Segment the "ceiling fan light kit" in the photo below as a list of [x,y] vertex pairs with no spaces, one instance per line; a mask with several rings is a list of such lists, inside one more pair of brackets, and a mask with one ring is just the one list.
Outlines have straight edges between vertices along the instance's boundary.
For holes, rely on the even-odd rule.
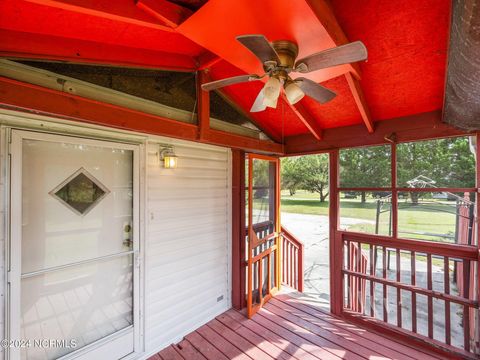
[[305,95],[305,94],[297,84],[293,81],[289,81],[285,86],[285,94],[290,104],[293,105],[300,101]]
[[290,41],[283,40],[270,43],[263,35],[244,35],[236,37],[238,41],[250,51],[262,62],[265,73],[263,76],[253,75],[243,75],[202,84],[202,90],[211,90],[239,83],[259,80],[266,76],[270,77],[256,98],[250,112],[264,111],[267,107],[276,108],[282,87],[289,104],[294,105],[306,95],[322,104],[331,100],[336,96],[334,92],[313,81],[303,77],[292,79],[289,74],[293,72],[307,73],[326,68],[364,60],[367,60],[367,50],[364,44],[358,41],[322,51],[297,60],[298,48],[296,44]]
[[264,98],[263,102],[265,106],[272,108],[276,108],[277,103],[280,93],[282,85],[281,81],[278,77],[271,76],[268,80],[263,89],[264,97]]

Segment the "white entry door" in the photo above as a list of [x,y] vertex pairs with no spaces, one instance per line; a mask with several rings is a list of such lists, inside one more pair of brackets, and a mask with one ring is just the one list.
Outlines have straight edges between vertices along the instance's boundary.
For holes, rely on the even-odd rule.
[[59,358],[92,359],[119,359],[133,352],[138,326],[138,259],[138,146],[48,134],[13,130],[11,138],[11,213],[9,281],[9,325],[11,341],[21,341],[9,349],[10,359],[55,359]]

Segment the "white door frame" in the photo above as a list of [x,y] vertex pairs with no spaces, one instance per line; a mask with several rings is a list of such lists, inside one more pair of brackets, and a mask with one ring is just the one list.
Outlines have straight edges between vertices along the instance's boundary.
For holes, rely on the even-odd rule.
[[[129,357],[134,357],[143,352],[142,307],[143,273],[141,257],[143,250],[141,243],[141,236],[143,235],[140,205],[142,190],[141,182],[143,178],[140,173],[141,161],[140,154],[144,151],[143,145],[112,141],[99,140],[72,135],[53,134],[39,131],[11,129],[7,129],[6,133],[8,142],[9,168],[7,178],[7,184],[9,197],[7,210],[10,221],[7,225],[6,257],[6,307],[5,338],[11,341],[20,340],[20,286],[21,264],[21,246],[22,226],[22,145],[23,139],[59,142],[67,142],[73,144],[111,147],[133,151],[133,250],[134,254],[133,275],[133,321],[134,351]],[[124,329],[64,356],[62,359],[71,359],[80,357],[87,354],[100,356],[104,358],[109,355],[102,352],[102,346],[108,342],[114,343],[120,341],[125,334]],[[17,360],[20,356],[20,348],[6,347],[5,354],[7,359]]]

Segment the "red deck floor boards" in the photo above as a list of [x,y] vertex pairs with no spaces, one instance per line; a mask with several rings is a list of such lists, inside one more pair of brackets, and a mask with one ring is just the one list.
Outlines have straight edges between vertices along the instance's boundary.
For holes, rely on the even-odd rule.
[[381,356],[394,359],[417,360],[405,354],[383,346],[379,348],[377,343],[367,338],[361,336],[354,332],[352,332],[326,320],[317,318],[285,303],[276,299],[272,299],[271,304],[272,305],[301,318],[308,327],[314,329],[314,333],[319,327],[332,334],[336,335],[333,339],[342,341],[345,346],[350,346],[355,352],[365,354],[365,348],[369,351],[369,355]]
[[[253,331],[244,326],[238,326],[239,322],[233,318],[225,314],[218,317],[218,320],[228,327],[237,332],[241,336],[271,356],[275,359],[285,360],[292,359],[292,355],[289,354],[273,344],[268,340],[260,336]],[[241,315],[240,321],[244,320],[249,321]],[[243,325],[243,322],[240,323]]]
[[434,354],[429,354],[416,348],[401,344],[344,321],[315,306],[313,302],[284,295],[278,295],[251,319],[247,319],[243,313],[235,310],[229,310],[187,336],[178,345],[171,345],[154,356],[151,360],[202,359],[215,360],[227,359],[252,360],[271,359],[304,359],[308,360],[323,359],[351,359],[355,360],[370,359],[396,359],[400,360],[425,359],[431,360],[441,358]]

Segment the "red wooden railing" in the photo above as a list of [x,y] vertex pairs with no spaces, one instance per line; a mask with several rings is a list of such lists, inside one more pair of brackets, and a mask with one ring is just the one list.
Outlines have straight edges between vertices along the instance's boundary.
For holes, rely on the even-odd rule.
[[304,289],[304,244],[293,236],[289,231],[282,226],[282,238],[281,242],[282,246],[282,284],[286,285],[302,293]]
[[[347,302],[351,311],[363,313],[366,301],[366,279],[357,277],[349,277],[348,282],[348,294],[347,294],[349,301]],[[356,243],[351,242],[347,250],[348,253],[347,258],[349,260],[348,265],[348,270],[357,271],[363,274],[367,274],[368,262],[368,258],[359,247]]]
[[[342,251],[343,262],[342,273],[344,296],[343,313],[348,316],[360,316],[404,334],[409,332],[439,345],[455,346],[471,353],[476,346],[473,335],[474,321],[473,313],[478,310],[479,305],[474,286],[463,286],[473,284],[474,270],[478,264],[478,251],[476,247],[414,240],[393,239],[388,237],[338,231],[343,246]],[[454,343],[452,335],[453,323],[452,315],[461,317],[463,337],[461,343]],[[453,263],[462,270],[463,285],[461,289],[456,285],[458,274],[452,274]],[[390,251],[395,255],[395,266],[392,271],[387,265],[387,255]],[[442,313],[438,313],[438,303],[443,304]],[[441,328],[442,338],[434,335]],[[366,306],[362,306],[360,299],[366,299]],[[362,249],[362,257],[358,257],[358,249]],[[427,316],[419,324],[419,316]],[[401,323],[408,317],[408,324]],[[436,329],[434,331],[434,317]],[[363,254],[367,255],[365,261]]]

